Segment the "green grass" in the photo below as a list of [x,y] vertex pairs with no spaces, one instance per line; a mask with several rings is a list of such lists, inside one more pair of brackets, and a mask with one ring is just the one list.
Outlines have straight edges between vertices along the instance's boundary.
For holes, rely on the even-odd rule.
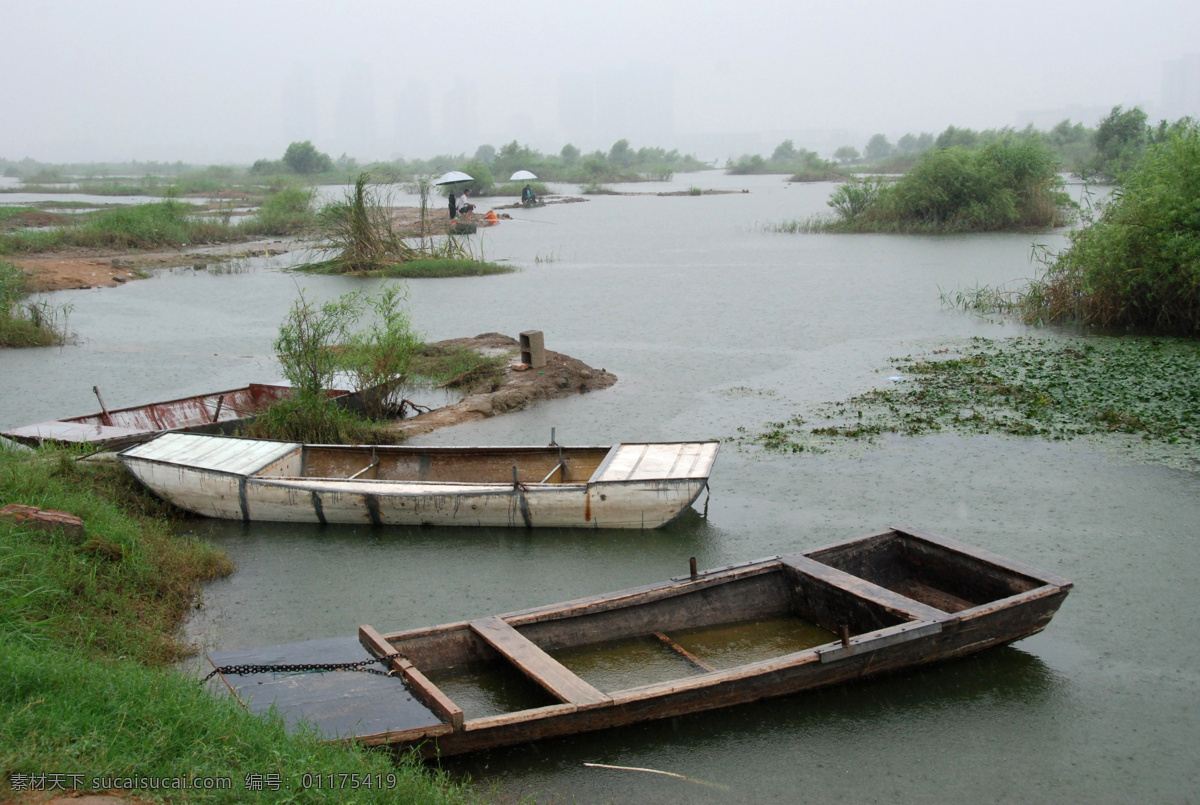
[[[125,786],[103,782],[105,778],[207,778],[226,781],[221,790],[138,790],[138,798],[173,802],[218,803],[266,802],[457,803],[469,801],[469,793],[410,758],[395,763],[387,753],[321,743],[312,733],[288,734],[281,718],[252,716],[229,697],[213,695],[191,678],[170,670],[144,668],[129,660],[97,660],[84,653],[64,651],[56,646],[33,647],[8,643],[0,654],[0,766],[6,770],[5,781],[11,788],[15,774],[76,773],[83,793]],[[312,778],[332,776],[361,783],[357,790],[315,789]]]
[[316,216],[312,207],[315,196],[315,189],[304,187],[285,187],[269,195],[258,210],[239,227],[243,233],[255,235],[290,235],[302,233],[313,228],[316,222]]
[[159,247],[179,247],[204,243],[237,241],[246,237],[237,229],[214,220],[197,217],[191,204],[169,200],[150,204],[115,207],[97,212],[72,225],[49,229],[14,233],[0,237],[0,254],[34,253],[72,247],[116,249],[145,249]]
[[[60,532],[35,531],[0,520],[0,768],[4,769],[0,799],[7,797],[19,774],[76,773],[86,791],[96,777],[228,777],[231,786],[221,790],[137,791],[138,798],[179,802],[387,802],[450,803],[468,801],[470,794],[412,760],[394,762],[390,755],[349,746],[323,744],[310,733],[288,734],[280,718],[253,716],[227,697],[215,695],[168,665],[190,651],[175,632],[204,581],[229,573],[232,567],[223,554],[205,543],[175,534],[167,508],[148,493],[118,464],[77,463],[70,451],[44,449],[33,453],[0,450],[0,500],[71,513],[84,519],[86,535],[80,543]],[[386,786],[337,791],[301,788],[305,775],[369,775]],[[248,790],[247,775],[278,775],[280,790]]]
[[0,347],[32,347],[64,344],[68,339],[66,318],[70,311],[70,306],[52,306],[47,302],[29,301],[26,274],[10,262],[0,261]]
[[475,390],[492,391],[499,388],[508,359],[505,355],[488,356],[467,347],[442,347],[428,343],[414,358],[410,367],[412,373],[439,387],[449,387],[467,391]]
[[936,351],[935,356],[895,358],[894,370],[904,381],[816,409],[809,416],[822,421],[817,427],[800,416],[785,422],[769,423],[766,431],[737,439],[786,453],[823,448],[831,438],[870,439],[884,433],[919,435],[935,432],[993,433],[1061,440],[1084,436],[1119,433],[1162,445],[1200,446],[1200,343],[1187,339],[1093,337],[1067,341],[1020,337],[998,342],[977,337],[952,357],[950,348]]
[[10,219],[20,217],[28,213],[34,212],[38,211],[37,208],[29,206],[18,206],[2,205],[0,208],[0,222],[6,221]]
[[257,416],[241,429],[239,435],[256,438],[326,444],[393,444],[398,437],[382,423],[376,423],[325,400],[314,401],[301,394],[294,398],[278,402]]

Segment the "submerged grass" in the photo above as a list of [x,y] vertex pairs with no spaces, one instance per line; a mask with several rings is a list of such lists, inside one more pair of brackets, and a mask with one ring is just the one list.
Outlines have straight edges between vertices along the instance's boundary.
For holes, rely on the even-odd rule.
[[[411,758],[396,760],[384,753],[321,743],[312,733],[290,734],[279,717],[254,717],[226,696],[217,696],[167,665],[190,652],[174,631],[196,597],[200,583],[232,571],[228,558],[209,545],[174,533],[164,504],[146,493],[119,464],[78,463],[71,451],[44,449],[32,452],[0,450],[0,500],[74,513],[85,521],[85,537],[77,542],[60,531],[42,533],[0,519],[0,762],[0,799],[47,791],[54,773],[63,775],[56,783],[84,794],[114,789],[142,800],[182,802],[381,802],[452,803],[469,801],[470,794]],[[354,774],[359,785],[313,788],[314,778],[343,780]],[[221,779],[218,788],[181,788],[181,780]]]
[[26,274],[10,262],[0,261],[0,347],[27,347],[60,345],[69,340],[66,319],[71,309],[70,305],[54,306],[45,301],[29,301]]
[[1184,339],[1115,338],[1095,337],[1068,341],[1021,337],[1003,341],[975,338],[956,356],[914,357],[896,358],[895,367],[904,380],[885,390],[875,390],[842,402],[828,404],[814,413],[825,422],[816,428],[799,416],[785,422],[769,423],[767,430],[757,434],[744,433],[734,440],[782,452],[818,451],[837,438],[868,439],[886,433],[917,435],[941,431],[1006,434],[1059,440],[1098,434],[1128,434],[1158,444],[1196,446],[1200,441],[1200,342]]
[[[412,279],[433,278],[443,278],[511,273],[517,270],[512,267],[489,262],[455,258],[431,258],[411,260],[407,262],[381,266],[375,269],[354,272],[356,276]],[[334,260],[297,267],[298,271],[321,274],[344,274],[345,270],[342,264]]]

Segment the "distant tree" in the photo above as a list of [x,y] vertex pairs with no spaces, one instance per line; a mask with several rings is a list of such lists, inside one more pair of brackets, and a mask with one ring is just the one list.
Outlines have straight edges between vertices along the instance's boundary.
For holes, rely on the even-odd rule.
[[864,149],[864,154],[866,159],[874,161],[885,159],[893,155],[894,149],[885,136],[881,133],[877,133],[871,137]]
[[457,185],[464,189],[469,189],[474,193],[482,195],[488,193],[495,185],[494,177],[488,166],[478,160],[471,160],[457,168],[474,178],[470,185]]
[[485,144],[479,146],[475,152],[474,159],[488,165],[492,164],[496,157],[496,149],[490,145]]
[[1114,107],[1110,113],[1097,127],[1094,137],[1094,142],[1097,153],[1093,165],[1093,171],[1103,177],[1114,180],[1130,168],[1145,151],[1148,136],[1146,112],[1137,107],[1124,112],[1119,105]]
[[359,166],[356,159],[343,152],[334,163],[334,167],[339,171],[355,173],[359,172]]
[[1088,135],[1087,129],[1080,123],[1071,124],[1070,119],[1064,119],[1054,126],[1046,135],[1046,140],[1053,145],[1059,147],[1085,141]]
[[856,161],[861,157],[857,149],[851,146],[841,146],[833,154],[834,158],[843,164]]
[[918,137],[911,134],[904,134],[898,141],[896,148],[896,152],[902,155],[915,155],[932,148],[935,142],[933,135],[929,133],[922,133]]
[[514,140],[502,147],[495,157],[491,164],[494,174],[504,180],[515,171],[523,169],[530,170],[541,161],[541,155],[528,147]]
[[324,172],[333,170],[333,161],[328,155],[318,151],[309,140],[301,142],[294,142],[289,145],[283,157],[283,163],[294,173],[305,175]]
[[959,129],[952,125],[936,137],[935,144],[937,148],[942,149],[958,146],[962,146],[968,148],[975,146],[979,138],[977,133],[969,129]]
[[792,162],[797,156],[797,152],[792,140],[789,139],[782,142],[774,151],[770,161],[785,163]]
[[622,167],[630,167],[633,162],[633,154],[631,153],[630,144],[627,139],[621,139],[614,143],[609,152],[608,159],[615,165]]
[[575,165],[580,159],[581,153],[580,149],[572,144],[568,143],[561,150],[560,154],[565,165],[569,167]]
[[282,160],[275,160],[259,159],[254,162],[250,169],[250,173],[257,175],[267,175],[276,174],[284,172],[287,168]]

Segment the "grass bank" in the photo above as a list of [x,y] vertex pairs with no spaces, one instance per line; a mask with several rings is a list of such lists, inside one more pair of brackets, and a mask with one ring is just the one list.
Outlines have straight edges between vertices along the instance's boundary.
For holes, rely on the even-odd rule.
[[767,429],[756,434],[745,431],[735,440],[782,452],[821,451],[839,439],[871,439],[885,433],[916,435],[945,431],[969,434],[995,433],[1060,440],[1099,434],[1125,434],[1150,444],[1200,446],[1200,342],[1184,339],[1095,337],[1067,340],[1020,337],[1001,341],[977,338],[961,349],[945,349],[928,356],[895,358],[894,368],[901,381],[847,400],[819,407],[808,416],[768,424]]
[[77,219],[62,226],[11,232],[0,236],[0,255],[28,254],[74,248],[129,251],[156,248],[179,248],[191,245],[236,242],[263,235],[287,235],[302,231],[312,225],[314,216],[311,210],[313,191],[286,188],[266,199],[259,211],[240,224],[200,214],[195,206],[184,202],[169,200],[147,204],[116,207],[78,215]]
[[[224,555],[202,542],[175,534],[162,508],[117,465],[80,464],[66,451],[11,452],[0,449],[0,500],[65,511],[83,518],[86,532],[82,541],[0,520],[0,696],[0,800],[30,787],[34,775],[72,773],[79,792],[134,787],[137,798],[173,802],[315,802],[328,801],[449,803],[466,801],[468,794],[412,761],[395,764],[386,754],[323,744],[310,734],[289,735],[280,720],[254,717],[225,697],[216,697],[168,665],[188,652],[174,631],[204,582],[233,570]],[[354,790],[304,787],[316,776],[348,774],[372,784]],[[179,778],[226,780],[219,788],[151,789],[149,778],[179,782]]]

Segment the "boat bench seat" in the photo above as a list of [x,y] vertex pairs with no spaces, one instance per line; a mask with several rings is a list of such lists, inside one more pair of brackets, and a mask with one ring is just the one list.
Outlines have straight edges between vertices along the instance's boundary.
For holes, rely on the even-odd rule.
[[470,628],[490,645],[508,659],[521,671],[563,702],[580,705],[597,704],[610,701],[610,698],[570,671],[497,615],[469,622]]

